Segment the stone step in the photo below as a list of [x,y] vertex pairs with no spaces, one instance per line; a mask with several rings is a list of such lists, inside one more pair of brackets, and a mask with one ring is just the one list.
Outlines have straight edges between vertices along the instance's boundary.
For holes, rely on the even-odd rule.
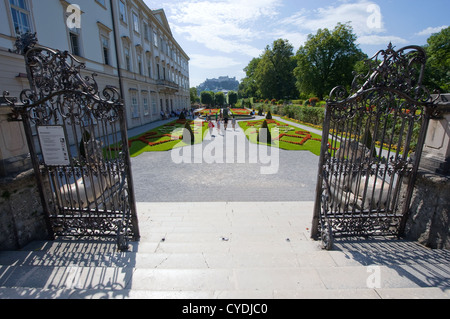
[[[263,303],[268,300],[275,299],[281,299],[285,300],[292,299],[397,299],[450,299],[450,291],[444,291],[438,288],[419,288],[365,289],[339,289],[333,290],[315,289],[311,289],[299,291],[285,290],[245,290],[237,291],[233,290],[217,291],[161,291],[139,290],[123,289],[125,290],[77,289],[64,289],[60,290],[50,289],[24,288],[10,288],[0,287],[0,296],[4,299],[145,299],[172,300],[176,299],[189,300],[193,302],[197,299],[205,300],[240,299],[260,300]],[[186,300],[186,304],[190,303]]]
[[[29,295],[46,294],[62,297],[68,294],[80,297],[108,295],[120,298],[135,296],[147,297],[151,295],[156,297],[168,292],[182,296],[192,292],[197,292],[198,296],[204,297],[212,293],[214,297],[259,296],[286,298],[303,298],[308,296],[308,292],[316,292],[310,296],[335,297],[340,293],[345,292],[344,296],[350,297],[359,291],[364,298],[375,298],[374,291],[382,298],[390,298],[400,295],[404,297],[413,294],[417,296],[430,294],[440,298],[449,297],[448,282],[433,282],[433,287],[427,287],[425,281],[421,282],[398,273],[398,269],[381,267],[382,279],[379,287],[368,287],[367,282],[368,275],[365,267],[315,268],[289,268],[267,269],[254,268],[238,269],[136,269],[130,266],[124,267],[45,267],[20,266],[15,267],[1,266],[0,299],[11,297],[15,294]],[[440,269],[446,265],[435,265]]]

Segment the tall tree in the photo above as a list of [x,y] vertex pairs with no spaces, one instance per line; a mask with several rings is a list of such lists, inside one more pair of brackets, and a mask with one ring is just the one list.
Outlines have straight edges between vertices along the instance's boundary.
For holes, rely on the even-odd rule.
[[216,93],[215,94],[215,105],[219,107],[222,107],[224,105],[225,101],[225,96],[223,92],[218,92]]
[[235,105],[236,104],[238,100],[238,96],[236,92],[234,91],[229,91],[227,96],[228,100],[228,104],[233,105]]
[[192,87],[191,89],[190,87],[190,98],[191,104],[197,103],[196,102],[198,98],[198,94],[197,89],[196,87]]
[[214,101],[214,93],[209,91],[203,91],[200,96],[201,98],[201,103],[210,106],[212,106]]
[[260,56],[259,58],[254,58],[250,61],[248,65],[244,70],[246,74],[246,77],[242,79],[242,80],[239,86],[238,94],[240,98],[259,97],[258,87],[257,86],[255,76],[255,72],[258,65],[261,60]]
[[273,42],[272,48],[267,46],[255,71],[255,79],[259,90],[263,98],[271,98],[280,99],[296,97],[298,93],[295,86],[295,78],[293,74],[296,65],[293,52],[293,47],[288,40],[279,39]]
[[424,84],[433,90],[436,89],[442,92],[450,92],[450,27],[448,27],[430,36],[425,47],[428,57],[425,75]]
[[356,63],[361,60],[368,58],[356,44],[356,37],[351,26],[347,24],[338,23],[334,30],[323,29],[319,29],[315,35],[310,34],[306,43],[297,52],[297,66],[294,71],[297,81],[297,86],[300,92],[315,95],[321,99],[335,87],[339,85],[350,86],[353,79],[352,72]]

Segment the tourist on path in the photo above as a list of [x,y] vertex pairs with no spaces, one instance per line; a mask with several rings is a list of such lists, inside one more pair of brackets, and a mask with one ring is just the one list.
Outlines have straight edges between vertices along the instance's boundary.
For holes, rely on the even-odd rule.
[[220,124],[220,119],[217,119],[216,121],[218,134],[220,135],[221,131],[220,130],[220,126],[221,122]]
[[213,122],[210,120],[208,122],[208,126],[211,137],[215,137],[213,134],[213,130],[214,126]]

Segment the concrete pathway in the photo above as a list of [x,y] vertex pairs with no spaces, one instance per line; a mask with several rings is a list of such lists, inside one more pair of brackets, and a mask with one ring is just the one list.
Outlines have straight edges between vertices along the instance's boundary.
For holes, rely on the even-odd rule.
[[132,159],[132,166],[136,197],[138,202],[216,202],[232,201],[237,202],[244,201],[313,201],[317,179],[318,161],[319,157],[307,151],[289,151],[277,149],[272,151],[266,147],[250,144],[239,126],[234,132],[230,125],[227,131],[222,131],[220,135],[215,128],[213,132],[214,137],[207,135],[203,144],[166,152],[149,152]]
[[[0,252],[0,299],[97,299],[101,298],[134,299],[337,299],[346,298],[377,299],[410,298],[450,299],[450,251],[431,250],[413,242],[382,238],[369,240],[355,239],[337,240],[332,251],[321,250],[319,243],[309,239],[318,161],[318,157],[308,152],[294,152],[282,151],[271,153],[265,148],[253,150],[241,132],[234,132],[230,129],[222,135],[207,136],[204,145],[184,148],[178,152],[146,153],[132,160],[135,183],[141,240],[130,244],[130,252],[117,252],[115,241],[81,241],[62,239],[52,242],[36,241],[19,251]],[[161,124],[155,123],[149,126],[130,131],[131,137]],[[278,168],[271,174],[262,174],[272,167]]]
[[18,298],[45,299],[95,299],[99,298],[138,299],[304,299],[340,298],[371,299],[415,298],[448,299],[450,295],[450,252],[427,249],[413,242],[382,239],[368,241],[353,239],[338,241],[332,251],[322,251],[318,243],[309,238],[313,202],[285,202],[191,203],[138,203],[138,209],[142,237],[140,242],[131,244],[131,251],[124,253],[116,252],[114,241],[83,242],[76,241],[34,242],[20,251],[0,253],[0,299]]

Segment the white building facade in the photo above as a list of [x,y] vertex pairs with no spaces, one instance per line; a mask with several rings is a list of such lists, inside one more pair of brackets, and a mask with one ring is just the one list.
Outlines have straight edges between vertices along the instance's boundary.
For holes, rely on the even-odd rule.
[[189,81],[189,58],[174,38],[163,9],[152,10],[141,0],[0,0],[0,91],[9,91],[11,96],[18,96],[21,91],[28,86],[23,57],[8,50],[13,50],[16,37],[22,33],[29,31],[37,34],[38,44],[71,53],[78,59],[86,64],[86,73],[91,74],[95,72],[100,89],[108,85],[119,88],[127,109],[127,122],[129,128],[137,127],[161,119],[161,111],[168,112],[190,108]]

